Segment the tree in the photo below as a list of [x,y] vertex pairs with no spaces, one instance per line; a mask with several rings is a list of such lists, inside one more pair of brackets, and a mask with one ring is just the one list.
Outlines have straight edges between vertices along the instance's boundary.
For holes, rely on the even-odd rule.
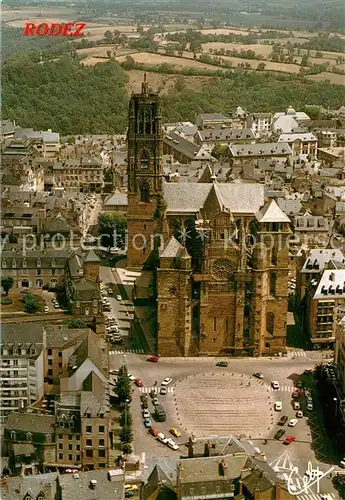
[[127,367],[124,365],[120,368],[117,380],[116,385],[115,391],[119,399],[120,403],[127,404],[126,401],[131,399],[131,382],[129,378],[128,373]]
[[308,57],[307,55],[303,55],[301,61],[301,66],[304,67],[308,65]]
[[109,247],[125,248],[126,235],[127,223],[127,218],[121,213],[116,212],[112,214],[100,214],[98,221],[98,226],[99,234],[101,238],[102,245]]
[[71,319],[73,320],[69,320],[67,324],[68,326],[68,328],[73,329],[87,328],[87,324],[81,320],[77,319]]
[[23,296],[22,300],[24,311],[31,314],[38,312],[40,309],[40,305],[36,297],[29,293],[27,293]]
[[8,296],[9,291],[12,287],[14,282],[14,278],[10,276],[1,276],[0,280],[0,284],[4,291],[6,296]]
[[127,404],[127,408],[122,410],[122,411],[119,418],[119,423],[121,427],[127,427],[125,426],[131,427],[132,425],[132,415],[128,406]]
[[222,157],[224,157],[228,155],[228,147],[227,145],[223,145],[219,143],[217,143],[212,150],[211,155],[216,158],[218,159]]
[[123,443],[121,448],[123,453],[128,455],[132,453],[132,447],[130,443]]
[[263,71],[265,69],[266,65],[266,64],[262,62],[261,61],[258,65],[257,69],[260,71]]
[[104,39],[105,39],[107,43],[111,43],[113,39],[113,35],[111,31],[109,30],[107,30],[104,34]]
[[133,432],[131,427],[130,426],[126,426],[121,428],[119,436],[122,443],[131,443],[133,440]]

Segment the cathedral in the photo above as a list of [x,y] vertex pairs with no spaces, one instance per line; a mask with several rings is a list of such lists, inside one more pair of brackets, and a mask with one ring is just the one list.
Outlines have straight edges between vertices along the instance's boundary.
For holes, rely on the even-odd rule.
[[146,270],[150,277],[151,302],[157,316],[156,326],[157,352],[160,356],[201,356],[218,354],[260,356],[286,351],[286,327],[288,300],[288,244],[291,233],[289,219],[274,201],[266,202],[264,195],[264,185],[252,183],[218,183],[168,182],[164,176],[162,163],[163,149],[163,134],[160,112],[159,96],[149,90],[145,77],[140,94],[132,94],[129,107],[129,120],[127,136],[128,154],[128,269]]

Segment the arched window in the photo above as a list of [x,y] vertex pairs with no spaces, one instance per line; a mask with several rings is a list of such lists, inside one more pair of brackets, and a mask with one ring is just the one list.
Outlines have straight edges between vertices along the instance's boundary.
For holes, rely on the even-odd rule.
[[41,491],[37,496],[36,500],[45,500],[45,496],[43,492]]
[[274,334],[274,313],[270,312],[266,314],[266,329],[269,334],[272,335]]
[[140,201],[143,202],[147,203],[149,202],[149,198],[150,194],[149,191],[149,187],[146,183],[142,185],[140,189]]
[[140,167],[143,168],[148,168],[149,166],[149,155],[147,151],[145,150],[143,150],[141,156],[141,162]]

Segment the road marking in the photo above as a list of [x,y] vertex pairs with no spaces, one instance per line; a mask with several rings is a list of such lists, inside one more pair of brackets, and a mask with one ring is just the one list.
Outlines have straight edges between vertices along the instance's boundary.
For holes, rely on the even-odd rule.
[[304,351],[290,351],[291,356],[303,357],[307,357],[307,353]]
[[273,387],[269,385],[267,387],[269,391],[276,392],[292,392],[296,390],[296,388],[292,386],[281,386],[280,389],[273,389]]
[[[159,394],[159,388],[152,386],[154,387],[143,387],[139,388],[140,393],[149,393],[152,391],[156,392],[158,396]],[[174,388],[172,387],[167,387],[167,392],[172,393],[174,392]]]
[[123,354],[145,354],[144,350],[142,349],[131,349],[127,350],[126,349],[122,350],[111,350],[107,353],[110,355]]

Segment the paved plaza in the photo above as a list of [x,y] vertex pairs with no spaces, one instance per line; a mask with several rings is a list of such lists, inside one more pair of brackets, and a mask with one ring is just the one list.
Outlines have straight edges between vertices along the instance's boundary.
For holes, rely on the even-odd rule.
[[224,435],[231,434],[245,437],[266,438],[275,422],[276,418],[273,409],[274,400],[266,384],[256,379],[249,379],[240,374],[226,372],[222,373],[218,372],[193,375],[177,381],[174,390],[174,398],[178,421],[183,429],[188,433],[192,433],[197,437],[213,435]]

